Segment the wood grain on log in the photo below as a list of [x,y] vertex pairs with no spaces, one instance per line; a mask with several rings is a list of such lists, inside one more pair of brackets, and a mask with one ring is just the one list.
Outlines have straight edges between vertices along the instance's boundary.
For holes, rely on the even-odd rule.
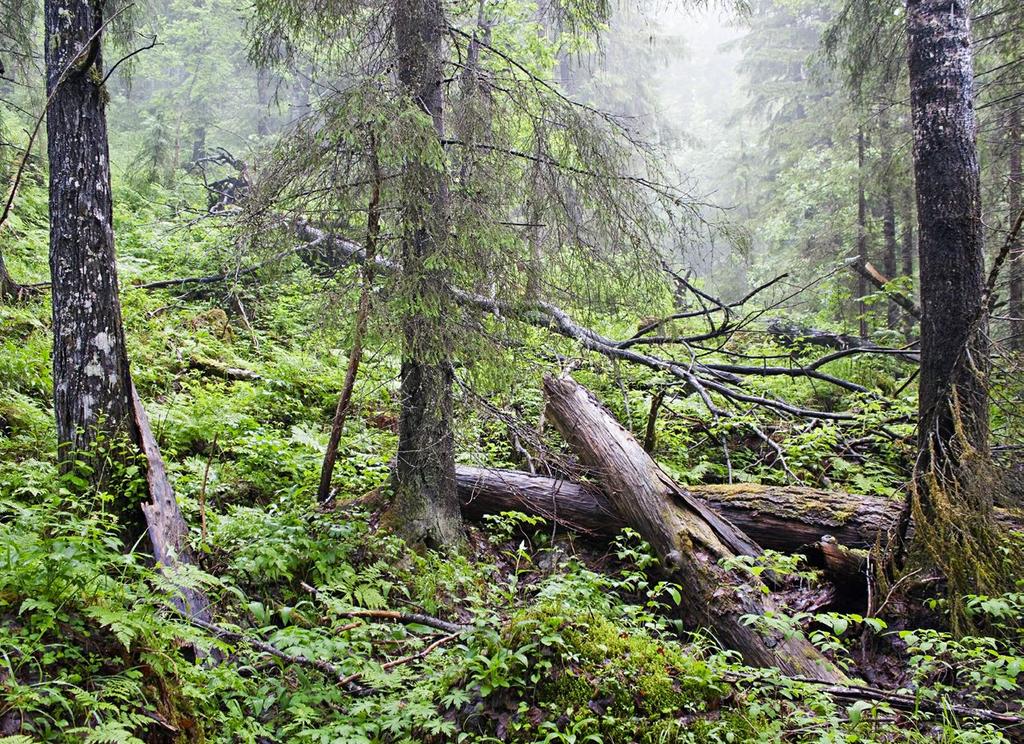
[[[800,487],[751,484],[721,485],[680,486],[680,490],[707,504],[762,547],[792,553],[819,541],[824,535],[832,535],[838,543],[855,548],[871,548],[879,532],[893,526],[902,506],[897,500]],[[576,531],[606,538],[616,535],[626,524],[597,486],[510,470],[458,466],[457,477],[460,499],[467,516],[478,519],[484,515],[514,510],[543,517]]]
[[743,621],[743,617],[777,614],[778,609],[760,581],[749,576],[742,579],[720,565],[720,561],[758,548],[748,537],[672,481],[654,462],[641,446],[587,390],[571,379],[547,378],[544,382],[548,416],[584,464],[596,475],[611,506],[654,548],[666,571],[679,586],[683,597],[681,607],[690,622],[711,628],[724,645],[739,652],[750,665],[778,668],[787,674],[841,682],[845,676],[800,634],[763,634]]

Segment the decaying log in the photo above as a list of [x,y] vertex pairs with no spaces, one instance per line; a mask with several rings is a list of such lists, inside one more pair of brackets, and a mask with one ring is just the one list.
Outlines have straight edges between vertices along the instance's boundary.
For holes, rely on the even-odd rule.
[[262,379],[261,375],[250,369],[232,367],[219,361],[199,356],[194,356],[189,359],[189,366],[205,373],[231,381],[258,381]]
[[[141,506],[147,523],[147,532],[155,560],[174,582],[174,569],[191,562],[187,540],[187,526],[166,473],[164,463],[144,409],[133,383],[132,392],[135,421],[142,449],[148,465],[146,475],[150,502]],[[179,595],[174,601],[175,606],[186,617],[203,622],[210,622],[209,601],[201,591],[175,582]]]
[[[876,496],[864,496],[801,487],[737,484],[726,485],[677,486],[681,491],[706,504],[762,547],[789,553],[797,552],[830,534],[836,542],[852,548],[871,548],[877,536],[892,527],[898,519],[901,507],[900,502]],[[473,518],[505,511],[517,511],[543,517],[576,531],[606,538],[616,535],[627,524],[597,486],[509,470],[458,466],[457,482],[464,513]]]
[[762,616],[779,610],[757,578],[742,579],[721,566],[718,561],[758,550],[749,538],[668,478],[641,446],[587,390],[571,379],[547,378],[544,382],[547,415],[584,464],[595,474],[610,504],[650,544],[683,594],[682,609],[692,623],[711,627],[721,642],[740,653],[750,665],[778,668],[787,674],[840,683],[845,681],[844,675],[801,635],[763,634],[741,620],[746,615]]
[[[711,507],[762,547],[788,553],[799,552],[829,536],[837,543],[848,548],[871,549],[879,535],[888,531],[898,519],[903,504],[897,499],[800,487],[750,484],[684,486],[679,487]],[[472,519],[509,510],[543,517],[575,531],[606,539],[615,535],[626,525],[597,486],[510,470],[458,466],[457,482],[464,513]],[[1024,531],[1024,523],[1016,512],[996,508],[996,520],[1007,529]]]

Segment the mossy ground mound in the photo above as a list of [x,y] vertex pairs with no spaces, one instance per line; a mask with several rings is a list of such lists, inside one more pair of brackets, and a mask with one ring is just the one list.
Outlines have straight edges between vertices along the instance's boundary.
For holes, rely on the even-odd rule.
[[683,646],[616,625],[605,616],[558,604],[545,604],[523,611],[512,618],[501,638],[505,647],[521,654],[524,678],[535,681],[534,686],[523,685],[492,695],[485,704],[510,712],[490,717],[496,724],[494,734],[503,740],[522,742],[548,741],[643,742],[743,740],[750,731],[748,723],[731,712],[727,704],[734,693],[707,662]]

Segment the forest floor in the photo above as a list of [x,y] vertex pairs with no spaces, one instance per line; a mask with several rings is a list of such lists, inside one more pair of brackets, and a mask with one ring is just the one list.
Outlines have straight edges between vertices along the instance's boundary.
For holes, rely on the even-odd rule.
[[[629,529],[609,544],[595,544],[535,517],[506,512],[470,525],[468,551],[457,557],[411,551],[378,524],[396,439],[397,358],[384,332],[371,337],[335,473],[336,495],[327,507],[314,501],[327,428],[342,381],[355,277],[320,278],[298,263],[269,270],[267,280],[148,292],[136,287],[144,281],[205,273],[231,263],[234,249],[229,231],[172,217],[160,194],[140,195],[121,185],[116,216],[122,297],[132,368],[188,523],[198,561],[174,580],[201,588],[213,599],[213,626],[198,628],[173,611],[174,584],[125,547],[104,509],[114,495],[81,496],[56,474],[51,408],[49,305],[46,294],[0,310],[0,741],[376,742],[381,741],[657,742],[894,741],[994,742],[1019,738],[1021,729],[991,711],[1019,709],[1024,595],[974,598],[980,634],[956,639],[944,631],[941,599],[914,616],[906,603],[870,617],[861,609],[821,607],[821,575],[788,556],[770,554],[745,570],[789,576],[785,614],[749,619],[775,632],[803,632],[853,678],[899,691],[917,705],[902,711],[889,700],[851,699],[821,685],[746,666],[708,633],[679,621],[679,588],[661,578],[649,548]],[[541,408],[540,367],[530,377],[496,364],[467,374],[492,408],[481,410],[467,393],[460,401],[458,444],[462,462],[509,468],[523,467],[500,410],[536,422]],[[659,444],[663,466],[684,483],[722,478],[722,465],[708,458],[698,414],[684,400],[664,425]],[[31,183],[24,191],[5,256],[22,281],[45,280],[45,190]],[[645,379],[625,377],[625,397],[610,364],[596,363],[579,374],[642,437]],[[860,467],[830,463],[831,484],[891,494],[900,477],[891,457]],[[790,466],[810,475],[821,443],[809,435],[791,450]],[[137,465],[110,462],[128,493],[140,477]],[[749,478],[784,478],[751,455]],[[552,342],[530,337],[540,359]]]

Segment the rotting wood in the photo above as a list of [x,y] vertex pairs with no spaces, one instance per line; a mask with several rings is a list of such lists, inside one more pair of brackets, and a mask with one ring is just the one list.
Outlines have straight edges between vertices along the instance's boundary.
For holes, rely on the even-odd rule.
[[[847,548],[870,549],[878,536],[891,528],[899,518],[902,501],[883,497],[792,486],[744,484],[679,486],[684,490],[716,511],[763,548],[793,553],[820,542],[826,534]],[[616,535],[626,524],[596,485],[505,469],[457,466],[457,480],[463,511],[471,518],[478,519],[487,514],[516,511],[545,518],[569,529],[604,539]],[[996,519],[1008,529],[1024,530],[1024,522],[1016,511],[996,509]]]
[[144,409],[133,382],[131,388],[134,418],[142,450],[147,461],[146,480],[151,501],[141,506],[147,526],[147,533],[155,560],[176,586],[180,595],[172,600],[177,609],[190,619],[209,622],[209,601],[200,590],[175,582],[174,574],[176,569],[191,562],[187,539],[187,526],[166,473],[164,463]]
[[749,665],[779,668],[783,673],[835,683],[846,682],[845,676],[802,635],[763,633],[743,622],[743,617],[778,613],[778,609],[757,578],[740,578],[720,565],[720,560],[759,550],[748,537],[670,480],[635,440],[587,390],[571,379],[544,378],[548,416],[584,464],[598,477],[605,495],[616,510],[653,547],[668,575],[679,585],[682,595],[681,610],[691,623],[710,627],[725,646],[738,651]]

